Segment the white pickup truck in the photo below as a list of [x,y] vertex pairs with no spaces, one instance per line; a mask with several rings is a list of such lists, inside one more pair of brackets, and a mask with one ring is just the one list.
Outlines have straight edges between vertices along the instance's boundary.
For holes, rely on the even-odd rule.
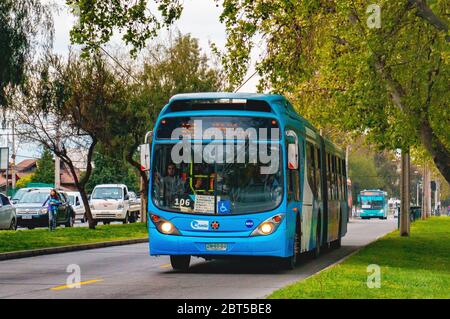
[[112,221],[121,221],[125,224],[129,222],[131,223],[135,222],[139,219],[140,205],[134,196],[129,194],[128,187],[124,184],[103,184],[95,186],[95,187],[90,197],[90,207],[93,219],[97,222],[102,220],[103,224],[108,224]]

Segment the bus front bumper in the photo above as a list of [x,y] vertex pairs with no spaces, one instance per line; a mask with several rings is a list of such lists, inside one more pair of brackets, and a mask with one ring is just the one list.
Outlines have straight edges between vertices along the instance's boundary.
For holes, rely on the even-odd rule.
[[360,212],[360,216],[361,218],[374,217],[384,217],[385,215],[383,210],[368,210],[366,211],[362,211]]
[[[149,228],[150,256],[163,255],[183,255],[206,256],[257,256],[280,257],[287,257],[286,242],[285,233],[279,229],[272,234],[265,236],[243,237],[200,237],[184,236],[166,235],[161,233],[154,228]],[[210,250],[217,249],[218,245],[221,250]]]

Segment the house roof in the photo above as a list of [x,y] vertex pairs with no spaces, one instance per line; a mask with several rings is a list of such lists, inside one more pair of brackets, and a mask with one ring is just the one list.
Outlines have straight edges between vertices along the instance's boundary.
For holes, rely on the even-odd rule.
[[[65,167],[61,169],[61,175],[60,180],[61,184],[75,184],[74,181],[74,180],[69,170]],[[78,177],[80,177],[80,170],[75,167],[75,171]]]
[[33,166],[36,166],[37,162],[37,160],[35,159],[26,159],[20,162],[21,163],[16,164],[16,169],[20,171],[26,170]]

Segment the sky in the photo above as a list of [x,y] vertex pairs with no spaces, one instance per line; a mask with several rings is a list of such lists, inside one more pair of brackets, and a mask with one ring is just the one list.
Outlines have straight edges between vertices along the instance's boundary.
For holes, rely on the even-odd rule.
[[[222,8],[221,6],[216,6],[215,0],[183,0],[184,8],[181,18],[174,24],[174,28],[178,29],[182,34],[190,33],[193,37],[197,38],[202,49],[206,53],[210,54],[210,42],[215,43],[218,48],[223,50],[226,42],[226,34],[224,25],[220,23],[219,18]],[[70,42],[69,32],[77,19],[69,12],[64,0],[41,0],[46,3],[50,2],[55,4],[60,9],[53,13],[55,34],[53,48],[55,53],[66,56],[69,52]],[[29,144],[19,144],[16,139],[17,155],[16,163],[19,163],[21,160],[40,156],[40,150],[37,145]],[[256,86],[259,79],[255,74],[238,92],[256,92]],[[0,146],[7,146],[7,136],[8,130],[0,129]],[[120,40],[119,36],[115,36],[111,42],[111,46],[115,47],[124,45]],[[246,79],[255,72],[253,66],[249,70]],[[161,37],[164,38],[168,34],[163,32]],[[252,56],[256,58],[259,53],[255,52]],[[11,137],[9,137],[9,143],[11,143]]]

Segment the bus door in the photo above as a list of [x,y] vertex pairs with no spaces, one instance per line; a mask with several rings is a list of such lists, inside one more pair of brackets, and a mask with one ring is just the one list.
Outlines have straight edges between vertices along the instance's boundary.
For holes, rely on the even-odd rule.
[[296,229],[296,217],[301,215],[299,214],[301,209],[300,182],[301,179],[300,174],[300,166],[299,164],[303,162],[301,150],[302,140],[300,140],[295,132],[290,130],[286,132],[286,151],[287,155],[286,166],[287,208],[287,212],[286,216],[287,220],[287,225],[292,227],[288,227],[288,234],[290,239],[289,244],[290,243],[289,247],[293,247],[293,241]]

